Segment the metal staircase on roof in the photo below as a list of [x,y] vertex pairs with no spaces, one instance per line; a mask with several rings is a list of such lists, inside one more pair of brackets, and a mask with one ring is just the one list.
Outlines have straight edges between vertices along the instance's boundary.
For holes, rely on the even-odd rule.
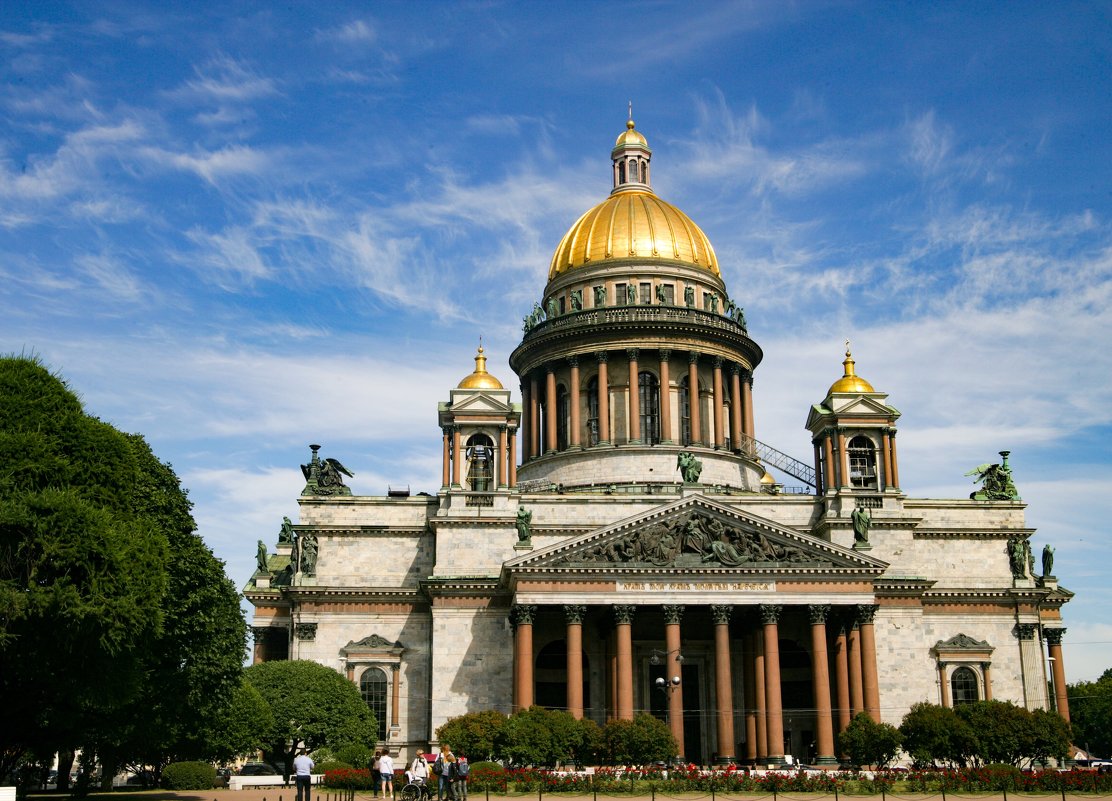
[[742,450],[773,466],[812,487],[817,488],[815,472],[813,467],[790,456],[754,438],[742,435]]

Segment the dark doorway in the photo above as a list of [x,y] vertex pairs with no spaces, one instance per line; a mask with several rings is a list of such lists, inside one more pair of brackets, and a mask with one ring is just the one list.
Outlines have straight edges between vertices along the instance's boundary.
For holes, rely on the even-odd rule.
[[[696,664],[684,663],[680,672],[683,694],[684,742],[681,748],[681,754],[688,763],[707,764],[708,760],[703,750],[703,735],[702,728],[703,718],[700,700],[702,696],[701,683],[701,672]],[[653,665],[649,664],[649,706],[651,714],[668,723],[668,693],[657,688],[656,678],[665,678],[665,665]]]
[[[566,640],[557,640],[546,645],[537,656],[535,666],[535,704],[551,709],[567,710],[567,683]],[[590,709],[590,689],[588,680],[589,672],[587,653],[583,652],[582,663],[584,708]]]

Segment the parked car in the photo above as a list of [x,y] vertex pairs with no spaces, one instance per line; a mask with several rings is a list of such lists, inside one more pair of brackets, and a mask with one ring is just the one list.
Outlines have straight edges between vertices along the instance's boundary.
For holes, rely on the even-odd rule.
[[241,767],[238,775],[249,776],[276,775],[280,775],[279,771],[269,764],[260,762],[248,762]]

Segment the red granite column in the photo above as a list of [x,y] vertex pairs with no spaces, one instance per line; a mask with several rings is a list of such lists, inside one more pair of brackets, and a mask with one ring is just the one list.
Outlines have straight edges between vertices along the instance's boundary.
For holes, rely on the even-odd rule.
[[[750,441],[755,439],[755,412],[754,412],[752,391],[753,375],[751,371],[746,371],[742,378],[742,389],[743,407],[745,412],[744,417],[744,432]],[[755,455],[755,447],[751,446],[749,449],[749,456]]]
[[832,438],[829,431],[824,431],[822,435],[825,457],[825,464],[824,487],[826,491],[836,487],[837,483],[832,445]]
[[839,483],[840,488],[850,488],[850,481],[845,433],[843,429],[839,428],[837,432],[838,442],[838,455]]
[[570,409],[570,424],[571,430],[569,440],[570,448],[579,448],[581,444],[580,423],[580,376],[577,356],[570,356],[568,360],[570,367],[569,379],[570,387],[569,405]]
[[576,719],[582,719],[584,714],[582,625],[586,612],[586,605],[564,605],[566,620],[566,640],[567,710]]
[[754,665],[754,679],[756,696],[757,750],[758,761],[762,763],[766,762],[768,757],[767,728],[766,678],[763,631],[755,631],[753,637],[755,646]]
[[891,454],[893,483],[896,489],[900,488],[898,468],[898,461],[896,443],[896,429],[891,429],[889,433]]
[[760,612],[762,621],[765,658],[766,699],[767,721],[768,755],[770,762],[783,763],[784,752],[783,731],[783,717],[781,693],[781,681],[778,646],[778,621],[783,606],[771,604],[760,604]]
[[756,655],[755,634],[751,631],[744,636],[745,667],[743,677],[744,683],[746,763],[752,764],[756,762],[757,756],[757,701],[755,681],[755,667]]
[[391,721],[390,726],[396,728],[400,726],[400,664],[391,665],[392,675]]
[[670,350],[663,349],[659,351],[660,367],[660,436],[662,444],[669,444],[673,442],[671,411],[670,368]]
[[879,693],[879,680],[876,653],[874,618],[877,609],[876,605],[859,605],[858,610],[858,618],[861,635],[860,639],[861,649],[863,696],[865,710],[876,723],[881,722],[881,715]]
[[629,377],[628,408],[628,443],[637,444],[641,442],[640,419],[639,386],[639,367],[638,363],[639,351],[635,348],[627,349]]
[[442,487],[446,489],[449,485],[450,479],[451,448],[450,431],[450,426],[444,426],[443,431],[442,473]]
[[531,459],[540,455],[540,416],[538,391],[538,383],[535,376],[530,376],[530,403],[527,411],[529,418],[529,453]]
[[938,668],[941,702],[941,706],[946,707],[952,707],[951,703],[949,683],[947,676],[947,663],[939,661]]
[[610,444],[609,398],[609,389],[607,371],[608,352],[602,351],[596,354],[598,361],[598,406],[599,444]]
[[453,474],[452,478],[453,486],[460,487],[461,483],[462,464],[464,460],[461,448],[461,434],[459,426],[453,426],[452,440],[453,452]]
[[845,625],[841,623],[835,641],[835,684],[838,713],[838,733],[844,731],[850,722],[852,717],[851,710],[848,650],[848,640]]
[[885,490],[894,488],[892,472],[892,467],[893,461],[891,457],[891,441],[888,430],[886,428],[883,432],[883,439],[882,448],[883,452],[884,480],[884,485]]
[[851,717],[864,710],[863,686],[860,631],[855,622],[848,631],[849,681],[850,685]]
[[688,385],[689,401],[689,418],[691,430],[691,445],[702,444],[700,400],[698,377],[698,364],[699,354],[693,351],[689,355]]
[[530,449],[532,439],[529,428],[532,411],[532,382],[523,380],[521,384],[522,400],[522,412],[520,424],[522,443],[522,460],[523,464],[528,461],[533,456]]
[[713,364],[713,392],[712,407],[714,432],[713,436],[714,448],[721,449],[725,446],[724,429],[723,377],[722,372],[723,358],[715,357]]
[[711,605],[711,612],[715,633],[715,685],[717,700],[717,723],[718,763],[730,763],[736,761],[734,727],[734,708],[732,690],[733,685],[730,655],[730,639],[729,624],[733,607],[729,605]]
[[827,649],[826,620],[830,610],[830,604],[814,604],[809,607],[811,627],[812,651],[812,678],[816,718],[816,735],[817,763],[822,764],[836,764],[837,760],[835,756],[830,689],[829,663]]
[[505,488],[509,486],[509,473],[508,428],[505,424],[499,427],[499,442],[498,446],[499,450],[500,458],[498,466],[498,487]]
[[536,605],[515,605],[512,611],[516,621],[515,652],[514,701],[513,712],[527,709],[534,704],[533,656],[533,624],[537,609]]
[[507,454],[509,482],[509,487],[516,487],[516,468],[517,456],[516,429],[511,429],[509,433],[509,442]]
[[1070,722],[1070,717],[1065,673],[1061,640],[1066,631],[1066,628],[1044,628],[1044,635],[1048,644],[1048,654],[1052,661],[1052,673],[1056,704],[1058,713],[1066,723]]
[[631,605],[615,605],[613,609],[615,619],[616,629],[617,709],[617,720],[633,720],[633,684],[632,639],[631,633],[632,621],[636,607]]
[[993,700],[991,673],[990,675],[991,664],[986,662],[981,664],[984,684],[984,697],[987,702]]
[[730,364],[730,445],[734,451],[740,451],[742,442],[745,437],[745,432],[741,430],[741,364]]
[[669,711],[668,715],[671,731],[679,748],[679,754],[681,758],[685,756],[684,749],[684,708],[682,680],[678,685],[671,682],[675,676],[681,676],[682,663],[676,659],[680,656],[681,640],[680,625],[684,609],[683,605],[663,605],[662,609],[665,621],[665,642],[664,677],[671,688],[668,692]]
[[557,449],[557,428],[559,415],[557,407],[556,390],[556,381],[554,371],[550,364],[546,368],[546,398],[545,411],[546,453],[554,453]]

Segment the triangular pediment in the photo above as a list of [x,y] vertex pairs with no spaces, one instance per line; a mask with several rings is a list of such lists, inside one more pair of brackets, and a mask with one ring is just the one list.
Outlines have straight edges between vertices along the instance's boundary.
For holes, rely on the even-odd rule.
[[508,392],[500,393],[505,395],[505,399],[501,399],[495,395],[484,392],[470,392],[466,395],[453,393],[452,402],[449,409],[453,415],[492,414],[504,415],[512,411]]
[[859,395],[845,400],[843,403],[838,403],[839,399],[834,399],[832,404],[834,413],[840,416],[881,416],[886,418],[891,416],[894,410],[884,403],[882,399],[863,395]]
[[887,567],[886,563],[809,535],[800,533],[765,518],[697,496],[691,496],[619,522],[508,561],[504,566],[511,572],[519,570],[572,571],[590,568],[627,569],[724,570],[751,572],[778,572],[802,570],[850,570],[879,574]]

